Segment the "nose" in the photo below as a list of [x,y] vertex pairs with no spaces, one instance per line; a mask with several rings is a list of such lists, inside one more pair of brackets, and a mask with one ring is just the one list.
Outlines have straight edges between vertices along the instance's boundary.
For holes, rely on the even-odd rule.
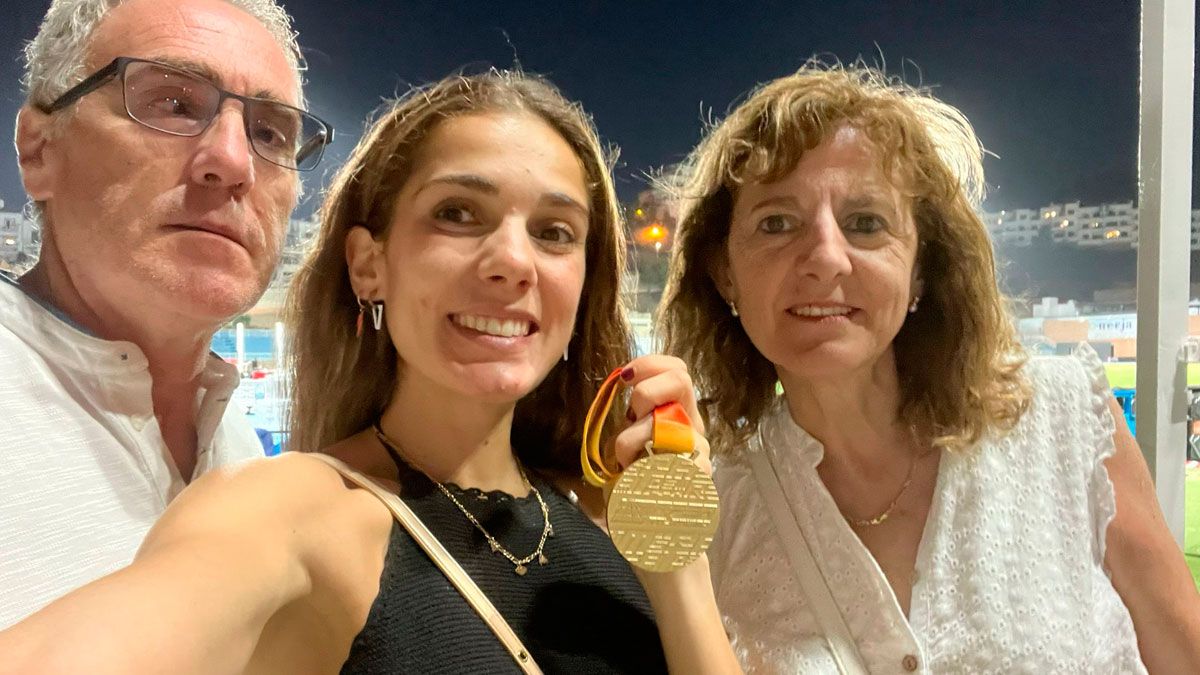
[[255,182],[253,150],[246,134],[242,108],[237,102],[227,101],[201,136],[194,154],[191,169],[191,177],[196,184],[213,189],[228,189],[240,196],[248,192]]
[[491,284],[510,290],[524,291],[537,283],[537,275],[534,249],[523,217],[511,216],[502,221],[499,226],[485,237],[483,245],[483,253],[479,267],[480,277]]
[[826,283],[850,274],[852,268],[848,250],[849,246],[840,225],[830,209],[826,208],[819,213],[809,229],[808,236],[801,238],[802,249],[799,256],[798,267],[805,276],[816,281]]

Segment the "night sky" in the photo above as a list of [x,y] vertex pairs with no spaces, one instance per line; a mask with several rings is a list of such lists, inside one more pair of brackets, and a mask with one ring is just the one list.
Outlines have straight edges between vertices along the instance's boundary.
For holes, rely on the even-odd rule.
[[[849,61],[861,56],[912,82],[932,85],[939,96],[965,111],[994,157],[988,159],[989,209],[1036,207],[1056,200],[1121,201],[1136,199],[1136,176],[1139,9],[1135,1],[1098,2],[1091,0],[904,2],[850,0],[845,2],[733,2],[525,1],[511,2],[291,0],[285,4],[294,16],[310,67],[308,93],[313,111],[335,124],[339,140],[313,180],[320,183],[349,151],[369,113],[385,98],[460,68],[519,65],[546,75],[593,114],[604,140],[622,149],[616,176],[623,199],[645,187],[644,172],[680,160],[700,137],[702,115],[711,109],[718,117],[755,84],[791,72],[814,53]],[[23,98],[19,88],[21,45],[34,34],[47,0],[5,0],[0,21],[0,116],[7,131]],[[24,201],[11,142],[0,143],[0,196],[11,210]],[[311,212],[313,198],[297,213]]]

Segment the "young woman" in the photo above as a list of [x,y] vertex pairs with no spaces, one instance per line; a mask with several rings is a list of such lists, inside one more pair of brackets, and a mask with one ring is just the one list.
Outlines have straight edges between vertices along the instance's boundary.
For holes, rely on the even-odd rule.
[[[624,246],[616,202],[600,144],[586,115],[543,80],[514,72],[453,77],[410,94],[391,107],[366,134],[329,190],[319,241],[295,283],[291,307],[295,368],[292,450],[327,452],[401,495],[501,612],[543,669],[549,672],[737,672],[717,614],[705,558],[673,574],[634,573],[602,531],[603,497],[577,480],[580,438],[587,407],[605,373],[619,364],[632,391],[628,426],[614,439],[617,462],[631,464],[649,437],[653,407],[676,400],[698,421],[690,380],[679,360],[655,355],[629,361],[630,337],[618,296]],[[517,669],[512,657],[376,497],[354,488],[318,458],[297,452],[199,480],[172,504],[130,567],[67,596],[0,637],[6,668],[98,672],[292,673],[505,672]],[[707,444],[696,427],[696,441],[706,466]]]

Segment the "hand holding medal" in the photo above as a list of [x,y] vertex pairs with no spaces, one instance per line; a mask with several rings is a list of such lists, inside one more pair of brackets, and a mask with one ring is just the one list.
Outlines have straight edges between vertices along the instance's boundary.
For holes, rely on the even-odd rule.
[[[581,463],[585,481],[606,491],[608,532],[618,550],[633,565],[652,572],[666,572],[686,566],[707,550],[718,523],[718,495],[711,479],[707,441],[702,437],[690,381],[681,362],[674,358],[657,356],[640,358],[628,367],[615,369],[604,381],[587,415],[581,452]],[[614,457],[606,459],[601,452],[601,437],[606,417],[622,384],[633,387],[629,409],[632,425],[619,434],[614,445]]]

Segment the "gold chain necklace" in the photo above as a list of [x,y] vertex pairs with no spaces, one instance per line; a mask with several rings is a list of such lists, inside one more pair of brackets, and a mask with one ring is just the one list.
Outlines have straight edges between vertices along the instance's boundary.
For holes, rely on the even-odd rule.
[[895,497],[887,507],[879,514],[873,518],[865,519],[855,519],[848,516],[844,516],[849,523],[856,527],[868,527],[880,525],[888,520],[892,512],[911,484],[917,459],[915,454],[914,454],[904,482]]
[[[523,468],[518,462],[518,469],[523,483],[535,496],[540,508],[544,523],[538,544],[533,552],[522,558],[518,558],[503,546],[488,532],[471,512],[440,482],[425,474],[428,479],[444,494],[486,539],[492,552],[501,554],[515,566],[514,573],[524,576],[528,570],[527,565],[535,560],[542,566],[550,561],[544,553],[544,547],[548,538],[554,535],[546,503],[537,488],[531,484]],[[393,459],[400,459],[404,454],[396,443],[385,434],[377,420],[374,426],[376,436],[383,446],[393,454]],[[411,462],[405,462],[408,464],[415,467]]]

